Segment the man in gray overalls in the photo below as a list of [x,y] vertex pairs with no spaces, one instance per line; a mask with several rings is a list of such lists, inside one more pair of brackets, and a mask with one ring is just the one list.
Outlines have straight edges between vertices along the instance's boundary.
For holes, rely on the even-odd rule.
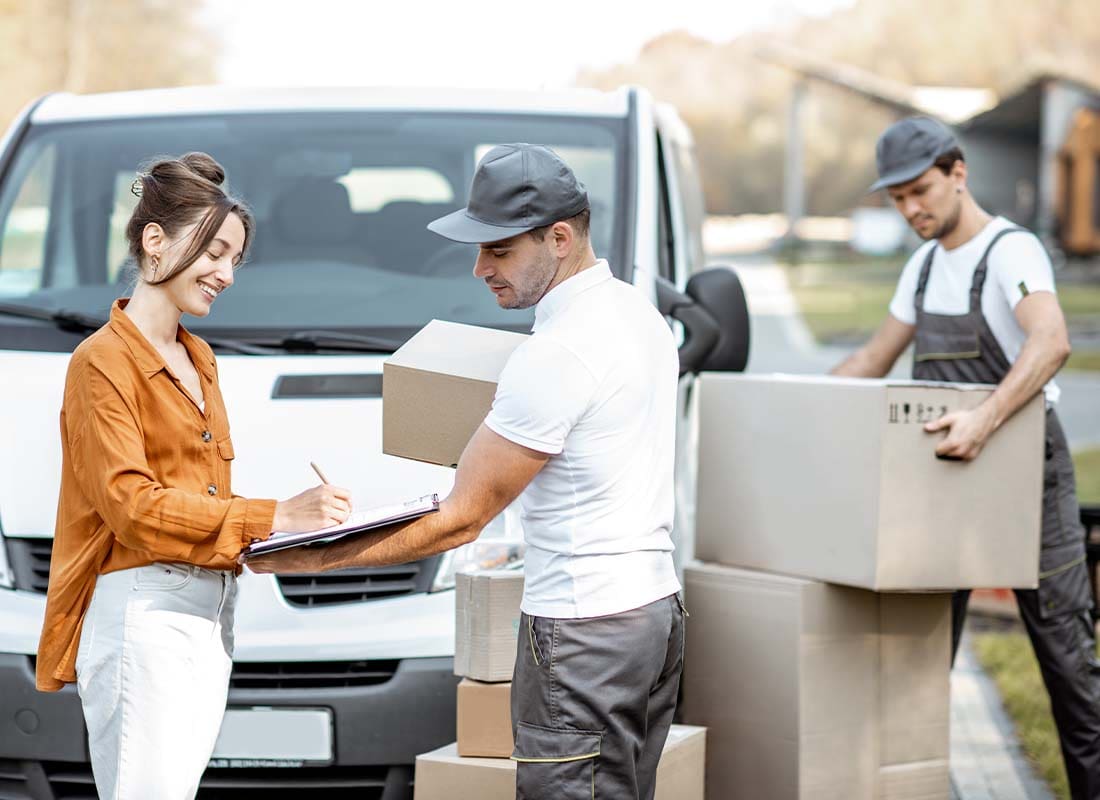
[[[955,137],[945,126],[929,118],[913,117],[896,122],[879,138],[876,155],[880,178],[870,190],[886,188],[897,209],[925,243],[904,267],[888,316],[869,342],[835,369],[833,374],[858,377],[884,377],[910,343],[915,341],[914,379],[998,385],[990,399],[974,410],[955,412],[925,426],[928,432],[947,432],[935,450],[939,458],[976,459],[990,436],[1037,392],[1046,393],[1047,414],[1039,589],[1016,591],[1016,599],[1048,689],[1073,799],[1100,799],[1100,664],[1097,660],[1083,528],[1080,524],[1073,466],[1064,434],[1054,409],[1060,391],[1052,379],[1071,351],[1064,318],[1056,296],[1050,260],[1036,236],[1001,217],[992,217],[977,204],[967,189],[967,168]],[[958,591],[953,602],[953,646],[958,649],[970,592]]]

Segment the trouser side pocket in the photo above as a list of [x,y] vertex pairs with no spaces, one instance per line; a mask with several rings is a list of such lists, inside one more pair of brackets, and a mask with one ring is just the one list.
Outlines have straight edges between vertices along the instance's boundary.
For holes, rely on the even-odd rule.
[[547,728],[519,721],[516,730],[516,741],[512,759],[517,762],[517,800],[593,800],[598,797],[596,789],[597,767],[600,754],[602,734],[595,731]]

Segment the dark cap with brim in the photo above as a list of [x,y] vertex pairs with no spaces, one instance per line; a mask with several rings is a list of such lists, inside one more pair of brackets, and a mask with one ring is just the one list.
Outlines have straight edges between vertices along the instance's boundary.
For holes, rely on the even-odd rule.
[[880,189],[905,183],[915,179],[931,168],[939,157],[959,146],[956,138],[946,126],[931,118],[917,116],[903,119],[892,125],[880,136],[876,146],[876,162],[880,178],[867,190],[871,193]]
[[549,147],[522,143],[496,146],[479,163],[472,182],[467,206],[428,224],[427,229],[453,241],[482,244],[499,241],[575,216],[589,207],[589,200],[584,186],[578,181],[570,168]]

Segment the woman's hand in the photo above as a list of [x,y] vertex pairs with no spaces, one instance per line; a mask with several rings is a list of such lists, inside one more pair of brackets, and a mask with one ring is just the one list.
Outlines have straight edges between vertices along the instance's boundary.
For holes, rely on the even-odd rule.
[[351,512],[351,496],[348,490],[327,484],[322,484],[299,494],[287,500],[277,503],[273,524],[273,530],[288,532],[306,532],[344,523]]

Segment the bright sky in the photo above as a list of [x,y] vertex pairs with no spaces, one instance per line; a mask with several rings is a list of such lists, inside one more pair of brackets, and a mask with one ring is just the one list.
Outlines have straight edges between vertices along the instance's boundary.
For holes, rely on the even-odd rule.
[[633,59],[643,44],[659,34],[679,29],[718,42],[801,15],[824,15],[855,0],[763,0],[724,2],[720,0],[673,0],[665,5],[599,0],[571,0],[527,5],[516,0],[434,0],[309,0],[291,5],[267,0],[206,0],[208,18],[226,40],[221,72],[222,83],[241,86],[345,85],[549,88],[569,86],[580,68],[605,67]]

